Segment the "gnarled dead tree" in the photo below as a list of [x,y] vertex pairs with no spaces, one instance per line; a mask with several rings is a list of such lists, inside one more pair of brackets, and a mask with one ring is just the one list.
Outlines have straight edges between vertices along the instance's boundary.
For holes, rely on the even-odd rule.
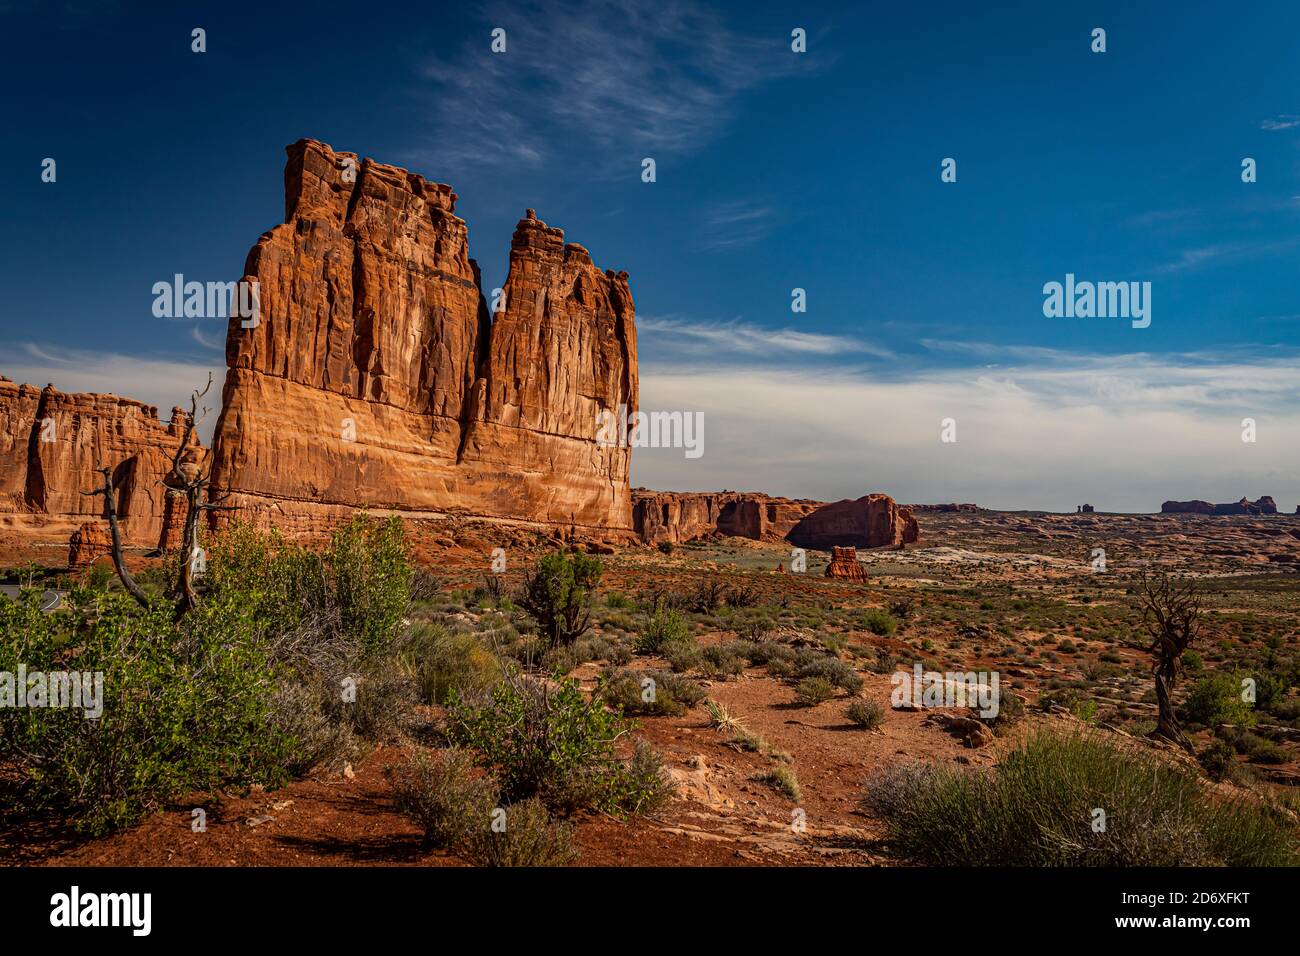
[[199,541],[199,518],[204,511],[231,510],[217,502],[203,501],[204,494],[210,482],[210,467],[205,471],[190,445],[195,427],[210,411],[206,406],[199,412],[199,403],[212,387],[212,376],[210,372],[205,388],[192,392],[190,413],[181,440],[173,457],[171,473],[167,485],[185,496],[187,508],[182,537],[178,576],[175,590],[178,601],[176,613],[178,619],[191,611],[199,603],[195,583],[206,560]]
[[83,496],[102,495],[105,501],[105,515],[109,524],[112,544],[111,553],[116,571],[125,588],[138,603],[147,608],[150,606],[149,598],[133,578],[125,563],[117,512],[117,494],[114,485],[113,470],[108,467],[101,467],[96,470],[104,476],[104,486],[90,491],[82,492]]
[[1143,611],[1143,622],[1152,640],[1149,651],[1153,659],[1152,671],[1155,678],[1158,709],[1158,723],[1153,735],[1164,738],[1194,753],[1194,748],[1178,724],[1172,699],[1172,690],[1181,671],[1181,656],[1194,641],[1198,632],[1201,614],[1201,597],[1191,581],[1177,582],[1164,572],[1152,575],[1143,571],[1137,590],[1138,599]]
[[[174,592],[177,599],[176,618],[181,618],[197,606],[198,598],[195,584],[206,559],[199,542],[199,521],[201,514],[208,511],[231,510],[217,502],[203,501],[210,478],[190,444],[197,424],[210,410],[206,407],[199,411],[199,403],[212,387],[212,376],[210,372],[203,390],[196,390],[191,394],[190,413],[179,444],[172,458],[170,473],[164,483],[170,490],[184,496],[187,508],[182,537],[178,574]],[[132,577],[125,563],[118,519],[116,494],[112,468],[102,467],[96,470],[104,476],[104,485],[83,495],[102,495],[105,500],[105,516],[109,522],[114,566],[123,585],[136,601],[146,608],[150,606],[149,597]]]

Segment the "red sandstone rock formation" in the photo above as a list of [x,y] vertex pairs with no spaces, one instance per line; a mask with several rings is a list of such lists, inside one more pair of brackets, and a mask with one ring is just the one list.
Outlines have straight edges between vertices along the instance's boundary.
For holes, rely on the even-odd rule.
[[103,499],[81,494],[103,484],[96,468],[113,467],[124,541],[133,546],[154,547],[161,531],[164,508],[161,480],[169,471],[171,459],[183,435],[186,412],[174,408],[171,424],[160,423],[156,408],[110,394],[65,394],[49,386],[41,390],[0,378],[0,527],[22,535],[65,541],[88,518],[103,514]]
[[919,539],[919,530],[910,511],[899,508],[890,496],[876,493],[854,500],[845,500],[822,506],[797,523],[786,536],[790,542],[801,547],[826,549],[838,544],[869,548],[901,545]]
[[105,521],[83,523],[73,533],[69,542],[69,555],[68,562],[70,570],[76,570],[91,564],[101,557],[112,554],[112,543],[110,529]]
[[1203,500],[1182,501],[1166,501],[1162,504],[1161,513],[1190,513],[1208,515],[1250,515],[1277,514],[1277,508],[1274,500],[1269,496],[1262,496],[1254,503],[1245,497],[1236,502],[1216,504]]
[[501,309],[490,317],[451,187],[305,139],[288,148],[285,222],[264,234],[248,256],[244,277],[260,284],[260,316],[254,329],[230,319],[224,405],[214,441],[213,497],[291,532],[319,532],[359,505],[410,513],[459,513],[562,526],[630,532],[629,448],[596,443],[598,414],[637,408],[636,336],[627,274],[596,269],[587,251],[528,213],[515,231]]
[[909,508],[899,507],[889,495],[875,494],[853,501],[830,504],[815,501],[775,498],[757,493],[728,492],[712,493],[675,493],[633,489],[633,526],[643,542],[654,544],[664,540],[678,543],[718,534],[770,541],[788,540],[800,546],[825,549],[837,543],[865,547],[895,546],[919,541],[919,524]]
[[868,576],[866,570],[857,558],[855,547],[842,547],[834,546],[832,550],[832,558],[825,571],[825,576],[843,579],[856,580],[866,580]]

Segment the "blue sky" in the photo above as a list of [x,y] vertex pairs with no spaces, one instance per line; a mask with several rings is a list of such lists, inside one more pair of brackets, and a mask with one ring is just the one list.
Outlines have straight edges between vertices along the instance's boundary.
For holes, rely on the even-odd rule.
[[[906,501],[965,500],[1002,508],[1156,510],[1163,498],[1273,496],[1289,511],[1300,498],[1300,5],[1285,1],[1232,9],[1220,3],[639,4],[614,2],[385,5],[368,12],[350,4],[176,4],[0,1],[5,142],[0,373],[67,389],[111,390],[171,407],[209,367],[221,375],[223,323],[154,319],[150,286],[179,272],[199,280],[236,278],[256,236],[281,220],[283,146],[305,135],[454,184],[487,289],[502,284],[512,228],[526,207],[588,247],[599,266],[628,270],[637,307],[644,407],[704,412],[706,454],[690,461],[674,449],[637,450],[633,481],[668,490],[739,488],[830,499],[884,490]],[[1152,325],[1136,330],[1124,319],[1044,318],[1042,285],[1069,274],[1096,281],[1150,281]],[[207,53],[190,53],[191,28],[207,30]],[[40,182],[42,158],[57,159],[58,182]],[[957,420],[957,443],[939,442],[943,417]],[[507,53],[490,53],[492,28],[507,30]],[[1242,418],[1257,419],[1258,441],[1240,442]],[[957,182],[939,181],[944,157],[957,160]],[[1093,27],[1106,29],[1107,52],[1090,52]],[[790,51],[793,28],[807,30],[807,53]],[[1241,182],[1242,158],[1256,159],[1258,181]],[[641,182],[642,158],[656,159],[657,182]],[[790,311],[794,287],[807,290],[807,312]]]

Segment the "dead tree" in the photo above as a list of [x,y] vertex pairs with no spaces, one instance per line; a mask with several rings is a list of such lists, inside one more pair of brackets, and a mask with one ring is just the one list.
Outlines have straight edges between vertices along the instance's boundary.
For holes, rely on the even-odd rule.
[[173,457],[168,486],[185,496],[187,507],[182,537],[180,557],[175,593],[178,600],[176,612],[177,619],[192,611],[199,601],[195,585],[205,558],[199,542],[199,518],[205,512],[231,509],[216,502],[204,501],[204,494],[210,483],[210,466],[206,472],[196,456],[191,456],[190,442],[197,423],[210,412],[206,406],[199,412],[199,402],[210,390],[213,376],[209,373],[208,381],[201,391],[192,392],[190,413],[180,442]]
[[96,470],[104,476],[104,484],[101,488],[81,493],[86,496],[95,495],[103,495],[105,502],[105,516],[109,523],[111,538],[111,553],[115,569],[125,588],[140,605],[146,608],[150,607],[149,598],[130,573],[124,559],[122,542],[117,513],[117,505],[112,468],[102,467]]
[[1181,671],[1181,656],[1195,640],[1199,627],[1201,612],[1201,598],[1194,585],[1188,581],[1177,583],[1166,573],[1150,575],[1143,571],[1137,593],[1143,612],[1143,622],[1152,640],[1149,651],[1153,658],[1152,671],[1155,679],[1158,708],[1158,724],[1152,736],[1162,737],[1194,753],[1193,746],[1178,724],[1172,699],[1172,690]]

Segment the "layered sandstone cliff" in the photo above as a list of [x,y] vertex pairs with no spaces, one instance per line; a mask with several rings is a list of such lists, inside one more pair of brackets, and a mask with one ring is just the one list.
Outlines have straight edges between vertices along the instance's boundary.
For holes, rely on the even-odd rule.
[[1164,501],[1160,513],[1188,513],[1210,515],[1252,515],[1277,514],[1277,506],[1272,496],[1262,496],[1254,502],[1245,497],[1236,502],[1222,503],[1217,504],[1202,500],[1180,501]]
[[663,541],[678,543],[718,534],[770,541],[786,540],[803,548],[830,549],[835,545],[874,548],[919,542],[919,526],[909,507],[901,507],[888,495],[874,494],[830,504],[806,499],[790,499],[745,492],[695,493],[656,492],[645,489],[632,490],[634,527],[643,542],[654,544]]
[[170,470],[171,460],[182,439],[188,416],[174,407],[170,424],[159,421],[156,407],[110,394],[63,393],[51,386],[39,389],[0,378],[0,527],[43,539],[67,540],[86,520],[103,516],[103,498],[82,493],[100,487],[104,481],[97,468],[112,467],[124,540],[135,547],[157,547],[163,530],[165,488],[161,482]]
[[545,524],[630,532],[629,448],[597,444],[598,415],[637,407],[636,337],[627,274],[597,270],[586,250],[528,213],[515,230],[502,300],[490,316],[452,188],[308,139],[287,148],[285,222],[262,235],[248,256],[244,277],[260,285],[258,323],[230,319],[223,407],[214,440],[213,492],[247,515],[293,532],[319,532],[359,505],[407,513],[458,513]]

